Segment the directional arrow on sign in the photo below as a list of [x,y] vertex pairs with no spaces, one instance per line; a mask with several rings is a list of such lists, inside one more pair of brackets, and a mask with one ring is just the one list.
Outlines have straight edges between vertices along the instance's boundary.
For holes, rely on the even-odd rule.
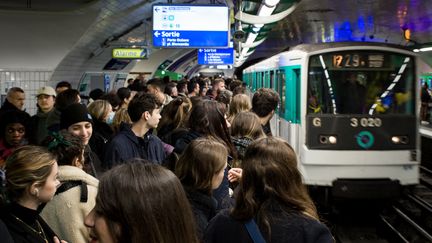
[[160,33],[157,31],[154,33],[155,37],[159,37]]

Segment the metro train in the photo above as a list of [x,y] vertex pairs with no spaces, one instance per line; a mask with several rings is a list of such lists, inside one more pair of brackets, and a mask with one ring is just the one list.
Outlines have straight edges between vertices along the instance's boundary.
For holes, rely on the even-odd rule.
[[306,184],[312,188],[324,189],[326,197],[352,199],[369,198],[382,199],[398,197],[403,188],[417,184],[419,180],[420,142],[418,133],[419,123],[418,114],[419,92],[417,62],[417,56],[411,51],[402,47],[378,43],[339,43],[303,44],[255,64],[243,70],[243,79],[252,93],[261,87],[274,89],[280,96],[281,102],[275,115],[271,121],[273,135],[282,137],[290,143],[298,154],[298,163]]

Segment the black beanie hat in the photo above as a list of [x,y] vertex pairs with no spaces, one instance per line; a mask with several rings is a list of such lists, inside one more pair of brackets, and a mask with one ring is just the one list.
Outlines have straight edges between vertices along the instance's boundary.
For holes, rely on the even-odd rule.
[[60,123],[60,128],[62,129],[66,129],[73,124],[85,121],[89,122],[93,122],[92,118],[87,109],[84,105],[77,103],[75,103],[68,106],[61,112]]

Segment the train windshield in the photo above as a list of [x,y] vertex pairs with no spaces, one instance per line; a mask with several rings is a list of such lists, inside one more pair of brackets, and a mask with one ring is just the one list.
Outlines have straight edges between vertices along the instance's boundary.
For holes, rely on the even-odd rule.
[[378,51],[339,51],[311,56],[309,61],[308,78],[308,113],[341,114],[367,114],[371,115],[380,114],[396,114],[415,115],[415,69],[413,57],[397,53]]

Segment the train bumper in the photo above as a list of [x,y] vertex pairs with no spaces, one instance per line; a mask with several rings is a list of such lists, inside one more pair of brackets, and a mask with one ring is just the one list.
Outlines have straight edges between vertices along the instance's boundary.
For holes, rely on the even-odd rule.
[[333,180],[332,193],[333,198],[346,199],[383,199],[398,198],[401,194],[402,188],[398,180],[382,179],[339,179],[334,181]]

